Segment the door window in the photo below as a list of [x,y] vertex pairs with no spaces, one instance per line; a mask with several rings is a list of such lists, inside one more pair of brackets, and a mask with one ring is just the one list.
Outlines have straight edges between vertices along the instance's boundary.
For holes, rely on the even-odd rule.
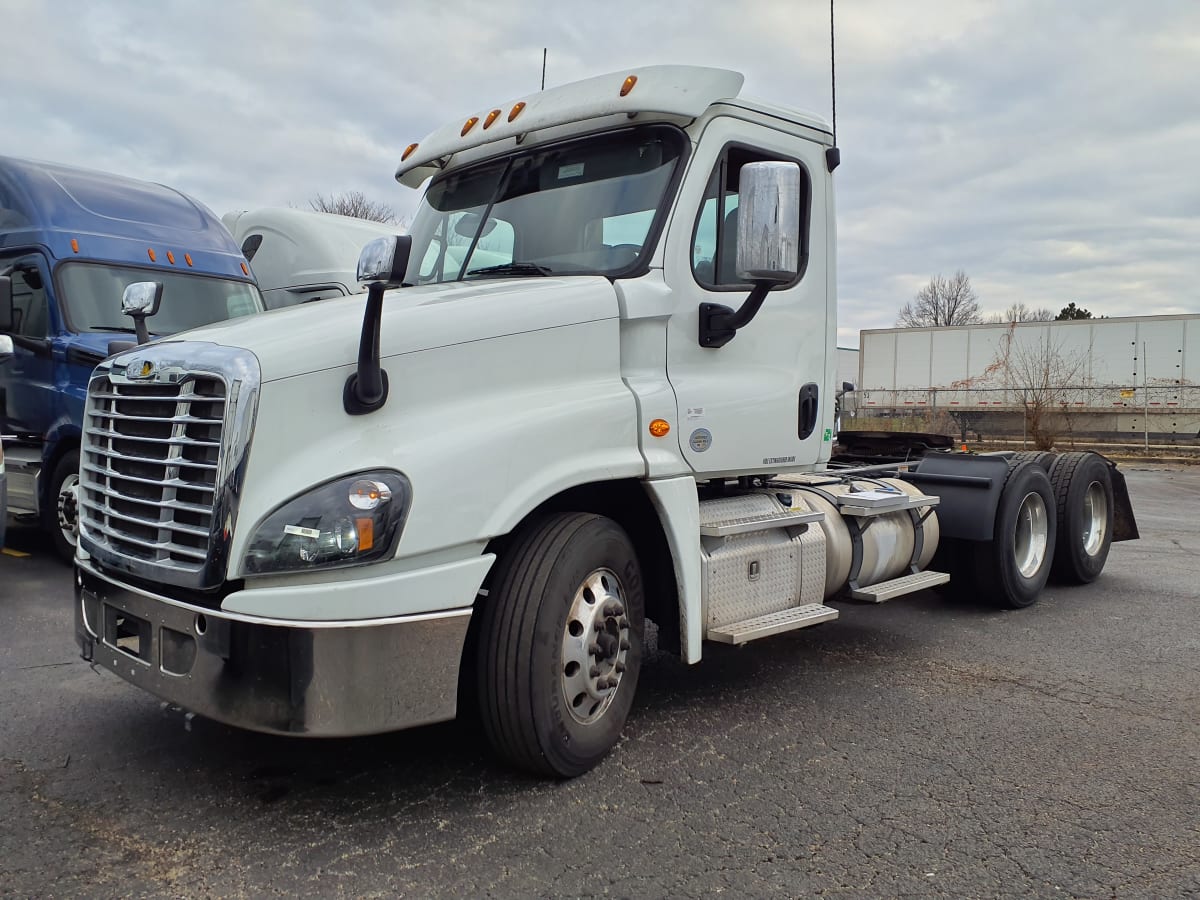
[[[692,267],[696,280],[705,287],[716,289],[726,286],[748,287],[748,283],[738,277],[735,270],[738,227],[738,195],[740,170],[746,163],[779,160],[780,156],[730,145],[725,151],[714,169],[703,200],[693,236]],[[808,251],[807,214],[810,193],[805,168],[801,166],[803,177],[802,185],[800,234],[801,272]]]
[[12,289],[13,311],[12,334],[41,339],[50,335],[48,303],[41,273],[33,258],[18,260],[10,274]]

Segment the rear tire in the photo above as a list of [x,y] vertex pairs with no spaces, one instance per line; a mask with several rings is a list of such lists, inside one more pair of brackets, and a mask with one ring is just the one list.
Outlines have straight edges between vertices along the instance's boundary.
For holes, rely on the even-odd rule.
[[1112,541],[1112,518],[1115,507],[1110,467],[1103,458],[1093,452],[1073,452],[1060,456],[1049,473],[1055,494],[1055,508],[1059,539],[1055,550],[1052,567],[1052,577],[1057,581],[1074,584],[1090,583],[1100,575],[1105,565]]
[[80,458],[79,450],[71,450],[59,460],[53,471],[47,506],[42,512],[42,526],[51,536],[56,555],[68,564],[74,561],[78,532],[78,493]]
[[1048,472],[1056,460],[1057,454],[1051,451],[1020,451],[1014,453],[1009,459],[1010,469],[1023,462],[1029,461],[1035,463]]
[[499,755],[514,766],[545,777],[575,777],[596,766],[617,742],[633,701],[640,668],[644,627],[644,602],[641,572],[633,545],[623,529],[612,520],[593,514],[559,513],[536,520],[516,535],[501,559],[481,616],[477,662],[477,685],[481,717],[488,740]]
[[1028,607],[1036,601],[1049,576],[1054,552],[1056,535],[1055,499],[1048,473],[1033,461],[1023,461],[1010,470],[999,500],[992,540],[976,546],[976,586],[983,596],[998,606],[1014,609]]

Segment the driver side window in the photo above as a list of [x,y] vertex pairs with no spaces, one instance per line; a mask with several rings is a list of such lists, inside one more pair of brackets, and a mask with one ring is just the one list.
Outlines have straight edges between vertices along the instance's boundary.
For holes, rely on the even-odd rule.
[[[747,163],[777,160],[780,155],[763,153],[740,147],[732,146],[727,148],[715,167],[709,182],[696,224],[693,238],[692,267],[695,278],[702,286],[712,289],[728,286],[749,287],[749,283],[737,276],[736,269],[739,176],[742,167]],[[806,229],[801,221],[801,253],[806,252],[808,244]],[[802,218],[807,207],[807,197],[802,194],[801,201]],[[806,183],[801,190],[807,194]]]
[[17,261],[16,266],[10,274],[11,279],[13,308],[12,334],[34,338],[46,338],[50,332],[48,304],[45,288],[40,270],[35,259],[27,258]]

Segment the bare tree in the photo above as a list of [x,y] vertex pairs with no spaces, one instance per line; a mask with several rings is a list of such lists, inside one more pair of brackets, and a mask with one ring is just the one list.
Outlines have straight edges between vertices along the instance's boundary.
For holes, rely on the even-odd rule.
[[948,279],[939,274],[917,293],[913,301],[903,304],[897,319],[897,325],[904,327],[921,327],[977,324],[982,322],[977,295],[972,288],[968,276],[960,270]]
[[1005,387],[1015,393],[1019,391],[1024,412],[1026,430],[1038,450],[1049,450],[1063,431],[1070,429],[1070,399],[1074,391],[1084,387],[1087,354],[1067,352],[1062,339],[1056,340],[1048,328],[1034,341],[1014,341],[1015,323],[1010,327],[1002,344],[998,360]]
[[1051,321],[1055,319],[1055,315],[1052,310],[1043,307],[1034,309],[1029,307],[1023,302],[1018,301],[1009,306],[1003,313],[993,314],[987,318],[988,323],[995,324],[1001,324],[1019,322],[1040,322]]
[[387,224],[397,224],[399,220],[393,208],[381,202],[370,200],[361,191],[349,191],[337,194],[327,196],[318,193],[315,198],[309,201],[311,208],[316,211],[344,215]]

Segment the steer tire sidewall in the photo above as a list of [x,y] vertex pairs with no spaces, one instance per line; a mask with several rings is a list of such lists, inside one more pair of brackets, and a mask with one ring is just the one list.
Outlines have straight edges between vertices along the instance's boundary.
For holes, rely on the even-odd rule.
[[[43,529],[50,534],[56,555],[63,561],[69,564],[74,560],[76,548],[63,537],[58,521],[58,510],[59,494],[63,484],[69,476],[78,474],[80,466],[80,454],[78,450],[71,450],[62,456],[54,468],[48,494],[48,502],[42,511],[41,520]],[[78,505],[76,513],[78,523]]]
[[[999,501],[992,540],[978,544],[976,562],[976,586],[994,605],[1015,609],[1027,607],[1036,602],[1049,576],[1054,552],[1056,536],[1055,498],[1047,473],[1036,461],[1024,461],[1010,470]],[[1039,569],[1030,577],[1023,576],[1017,566],[1014,536],[1019,509],[1025,496],[1032,492],[1039,494],[1046,507],[1047,543],[1045,556]]]
[[[578,513],[549,514],[517,535],[499,568],[484,613],[480,636],[479,677],[481,713],[488,738],[499,754],[515,766],[539,775],[574,777],[596,766],[618,741],[635,694],[641,662],[644,627],[644,601],[641,571],[631,540],[616,522],[600,516]],[[613,701],[597,721],[583,725],[570,716],[561,687],[562,639],[574,594],[588,575],[598,568],[610,568],[620,578],[631,642],[625,658],[626,667]]]
[[[1072,584],[1085,584],[1094,581],[1103,571],[1111,545],[1114,516],[1114,497],[1111,473],[1108,463],[1100,456],[1091,452],[1064,454],[1050,471],[1056,498],[1056,516],[1059,532],[1052,569],[1052,576],[1056,581]],[[1105,537],[1097,553],[1092,557],[1083,548],[1083,533],[1087,525],[1084,508],[1088,487],[1094,481],[1102,486],[1107,506],[1107,521]]]

